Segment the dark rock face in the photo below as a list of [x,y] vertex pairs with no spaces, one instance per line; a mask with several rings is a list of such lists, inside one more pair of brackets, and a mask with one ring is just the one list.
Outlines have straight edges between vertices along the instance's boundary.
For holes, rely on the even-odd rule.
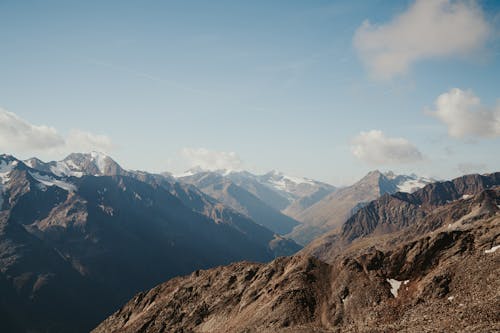
[[[426,216],[409,218],[395,232],[363,234],[330,259],[327,263],[306,255],[278,259],[266,265],[244,262],[205,271],[197,271],[188,276],[173,279],[147,292],[139,294],[97,327],[93,332],[341,332],[421,332],[425,331],[468,332],[490,332],[500,329],[500,302],[498,298],[500,265],[500,251],[493,251],[499,243],[500,225],[500,190],[488,189],[470,198],[455,201],[428,211]],[[397,212],[397,204],[386,197],[378,204],[382,207],[384,202]],[[453,220],[444,219],[445,214]]]
[[[44,331],[55,332],[86,332],[138,291],[150,288],[166,279],[194,271],[245,259],[261,262],[270,261],[278,255],[291,254],[300,249],[298,245],[277,235],[189,186],[177,184],[162,176],[125,171],[102,155],[99,171],[112,174],[107,176],[93,176],[82,174],[77,177],[61,176],[45,171],[56,165],[44,165],[37,161],[31,161],[31,165],[41,167],[34,169],[11,157],[1,156],[0,259],[0,318],[5,317],[9,332]],[[85,164],[88,159],[78,160],[79,156],[72,156],[73,166],[80,162],[88,168],[96,167],[97,163]],[[76,168],[70,173],[83,172]]]

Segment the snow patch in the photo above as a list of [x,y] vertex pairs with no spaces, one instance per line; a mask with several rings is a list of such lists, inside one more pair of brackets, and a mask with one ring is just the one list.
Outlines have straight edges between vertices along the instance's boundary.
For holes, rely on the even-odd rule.
[[393,279],[386,279],[386,280],[391,286],[391,290],[390,290],[394,297],[397,297],[398,295],[398,291],[401,285],[401,284],[405,284],[405,285],[410,282],[408,281],[410,280],[400,281]]
[[469,194],[465,194],[460,198],[464,200],[465,200],[470,198],[474,196]]
[[446,299],[448,299],[448,301],[453,301],[454,297],[455,296],[450,296]]
[[18,161],[4,162],[6,161],[0,161],[0,211],[4,201],[3,196],[5,184],[7,184],[10,179],[10,174],[13,169],[18,165]]
[[175,178],[179,178],[188,177],[195,175],[196,173],[190,170],[187,171],[179,174],[173,174],[174,179]]
[[412,193],[428,184],[429,182],[422,181],[421,179],[411,179],[413,180],[408,180],[398,185],[397,187],[400,192]]
[[498,246],[495,246],[489,249],[490,250],[485,250],[485,253],[490,254],[488,253],[493,253],[498,249],[500,248],[500,245],[496,245]]
[[110,216],[114,216],[114,211],[112,207],[106,206],[101,204],[101,205],[98,206],[104,213]]
[[33,168],[35,163],[34,164],[34,160],[27,160],[23,161],[25,164],[31,168]]
[[37,172],[29,172],[32,177],[36,180],[42,184],[46,186],[56,186],[65,190],[69,192],[73,192],[77,190],[76,186],[70,183],[60,180],[54,178],[46,175],[42,175]]
[[83,172],[79,171],[80,169],[73,161],[69,160],[67,161],[62,161],[56,162],[56,165],[50,167],[50,171],[57,176],[61,177],[64,176],[72,176],[80,178],[85,174]]
[[297,186],[303,184],[312,186],[316,185],[315,181],[307,178],[286,175],[277,171],[273,171],[264,176],[268,176],[269,178],[261,181],[263,184],[268,186],[279,190],[285,192],[291,192]]
[[13,161],[9,163],[4,162],[6,161],[1,161],[0,164],[0,183],[3,184],[7,183],[9,180],[10,173],[18,164],[18,162],[17,161]]
[[93,163],[94,162],[101,174],[103,174],[105,170],[107,163],[108,156],[102,153],[93,151],[93,152],[90,153]]

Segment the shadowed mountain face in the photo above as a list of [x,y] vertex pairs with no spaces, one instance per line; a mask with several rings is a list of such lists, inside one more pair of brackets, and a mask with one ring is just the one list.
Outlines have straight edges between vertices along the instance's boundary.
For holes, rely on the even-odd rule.
[[[246,217],[226,207],[192,187],[170,182],[168,178],[144,173],[124,171],[108,157],[92,163],[93,156],[78,154],[86,159],[77,160],[71,154],[70,172],[59,165],[58,174],[48,172],[56,163],[45,164],[39,161],[28,163],[38,169],[32,168],[10,156],[0,155],[0,290],[3,296],[0,302],[0,318],[8,318],[9,332],[41,331],[60,332],[85,332],[139,290],[147,289],[166,279],[202,268],[207,268],[240,260],[269,261],[278,255],[291,254],[300,249],[298,245],[277,235]],[[112,176],[90,176],[85,172],[94,172],[92,165],[102,174],[116,174]],[[80,169],[78,165],[86,165],[87,169]]]
[[[402,194],[386,195],[362,208],[345,225],[337,239],[323,244],[320,252],[305,251],[292,257],[277,259],[267,265],[244,262],[205,271],[197,271],[188,276],[173,279],[147,292],[140,293],[97,327],[93,332],[243,332],[424,332],[490,332],[500,329],[500,302],[498,297],[500,265],[500,191],[497,186],[499,173],[486,176],[468,176],[449,182],[430,185],[412,195]],[[307,254],[311,253],[325,260],[321,261]]]
[[302,244],[307,244],[316,238],[327,232],[340,228],[345,221],[360,208],[369,202],[387,193],[394,193],[400,191],[411,192],[431,182],[431,180],[412,176],[394,175],[391,171],[384,174],[378,171],[372,171],[354,185],[341,189],[329,194],[306,209],[293,216],[302,223],[289,234],[287,236]]

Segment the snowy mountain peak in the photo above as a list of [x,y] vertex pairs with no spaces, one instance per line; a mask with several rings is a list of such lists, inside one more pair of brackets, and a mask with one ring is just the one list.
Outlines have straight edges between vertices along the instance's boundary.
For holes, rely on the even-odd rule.
[[72,153],[62,160],[60,161],[43,162],[37,158],[33,158],[23,161],[27,166],[34,169],[53,174],[59,177],[81,177],[85,175],[101,176],[106,175],[110,175],[125,174],[126,172],[109,156],[103,153],[93,151],[89,153]]
[[386,193],[384,192],[392,193],[396,191],[411,193],[423,187],[428,184],[437,181],[433,179],[425,177],[420,177],[413,173],[409,175],[401,175],[397,174],[392,171],[382,172],[378,170],[373,170],[360,180],[359,183],[372,182],[377,181],[381,188],[381,192]]
[[45,164],[44,162],[39,159],[35,157],[33,157],[23,161],[26,165],[32,168],[36,168],[37,166]]
[[315,181],[307,178],[287,175],[282,172],[275,170],[273,170],[260,177],[264,180],[272,184],[273,184],[283,190],[286,190],[287,184],[290,185],[308,184],[313,185],[315,184]]
[[200,166],[196,166],[194,167],[189,169],[182,173],[178,174],[174,174],[173,177],[178,178],[187,177],[195,175],[204,172],[205,172],[209,171],[202,168]]
[[83,175],[92,175],[96,176],[121,174],[125,171],[109,156],[100,152],[93,151],[89,153],[73,153],[67,156],[64,160],[57,162],[52,171],[57,174],[80,177]]

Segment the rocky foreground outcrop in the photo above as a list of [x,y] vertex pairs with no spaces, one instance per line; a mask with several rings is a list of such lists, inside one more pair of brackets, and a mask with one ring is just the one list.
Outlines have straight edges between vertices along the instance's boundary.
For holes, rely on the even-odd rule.
[[[290,257],[279,258],[268,264],[243,262],[209,270],[197,271],[188,276],[173,279],[146,292],[140,293],[97,327],[93,332],[232,332],[435,332],[500,332],[500,190],[488,188],[474,195],[462,196],[427,209],[425,213],[393,231],[379,232],[364,232],[358,237],[343,245],[342,251],[333,252],[327,263],[305,253]],[[391,206],[393,211],[398,211],[398,206]],[[362,221],[371,223],[369,218]]]

